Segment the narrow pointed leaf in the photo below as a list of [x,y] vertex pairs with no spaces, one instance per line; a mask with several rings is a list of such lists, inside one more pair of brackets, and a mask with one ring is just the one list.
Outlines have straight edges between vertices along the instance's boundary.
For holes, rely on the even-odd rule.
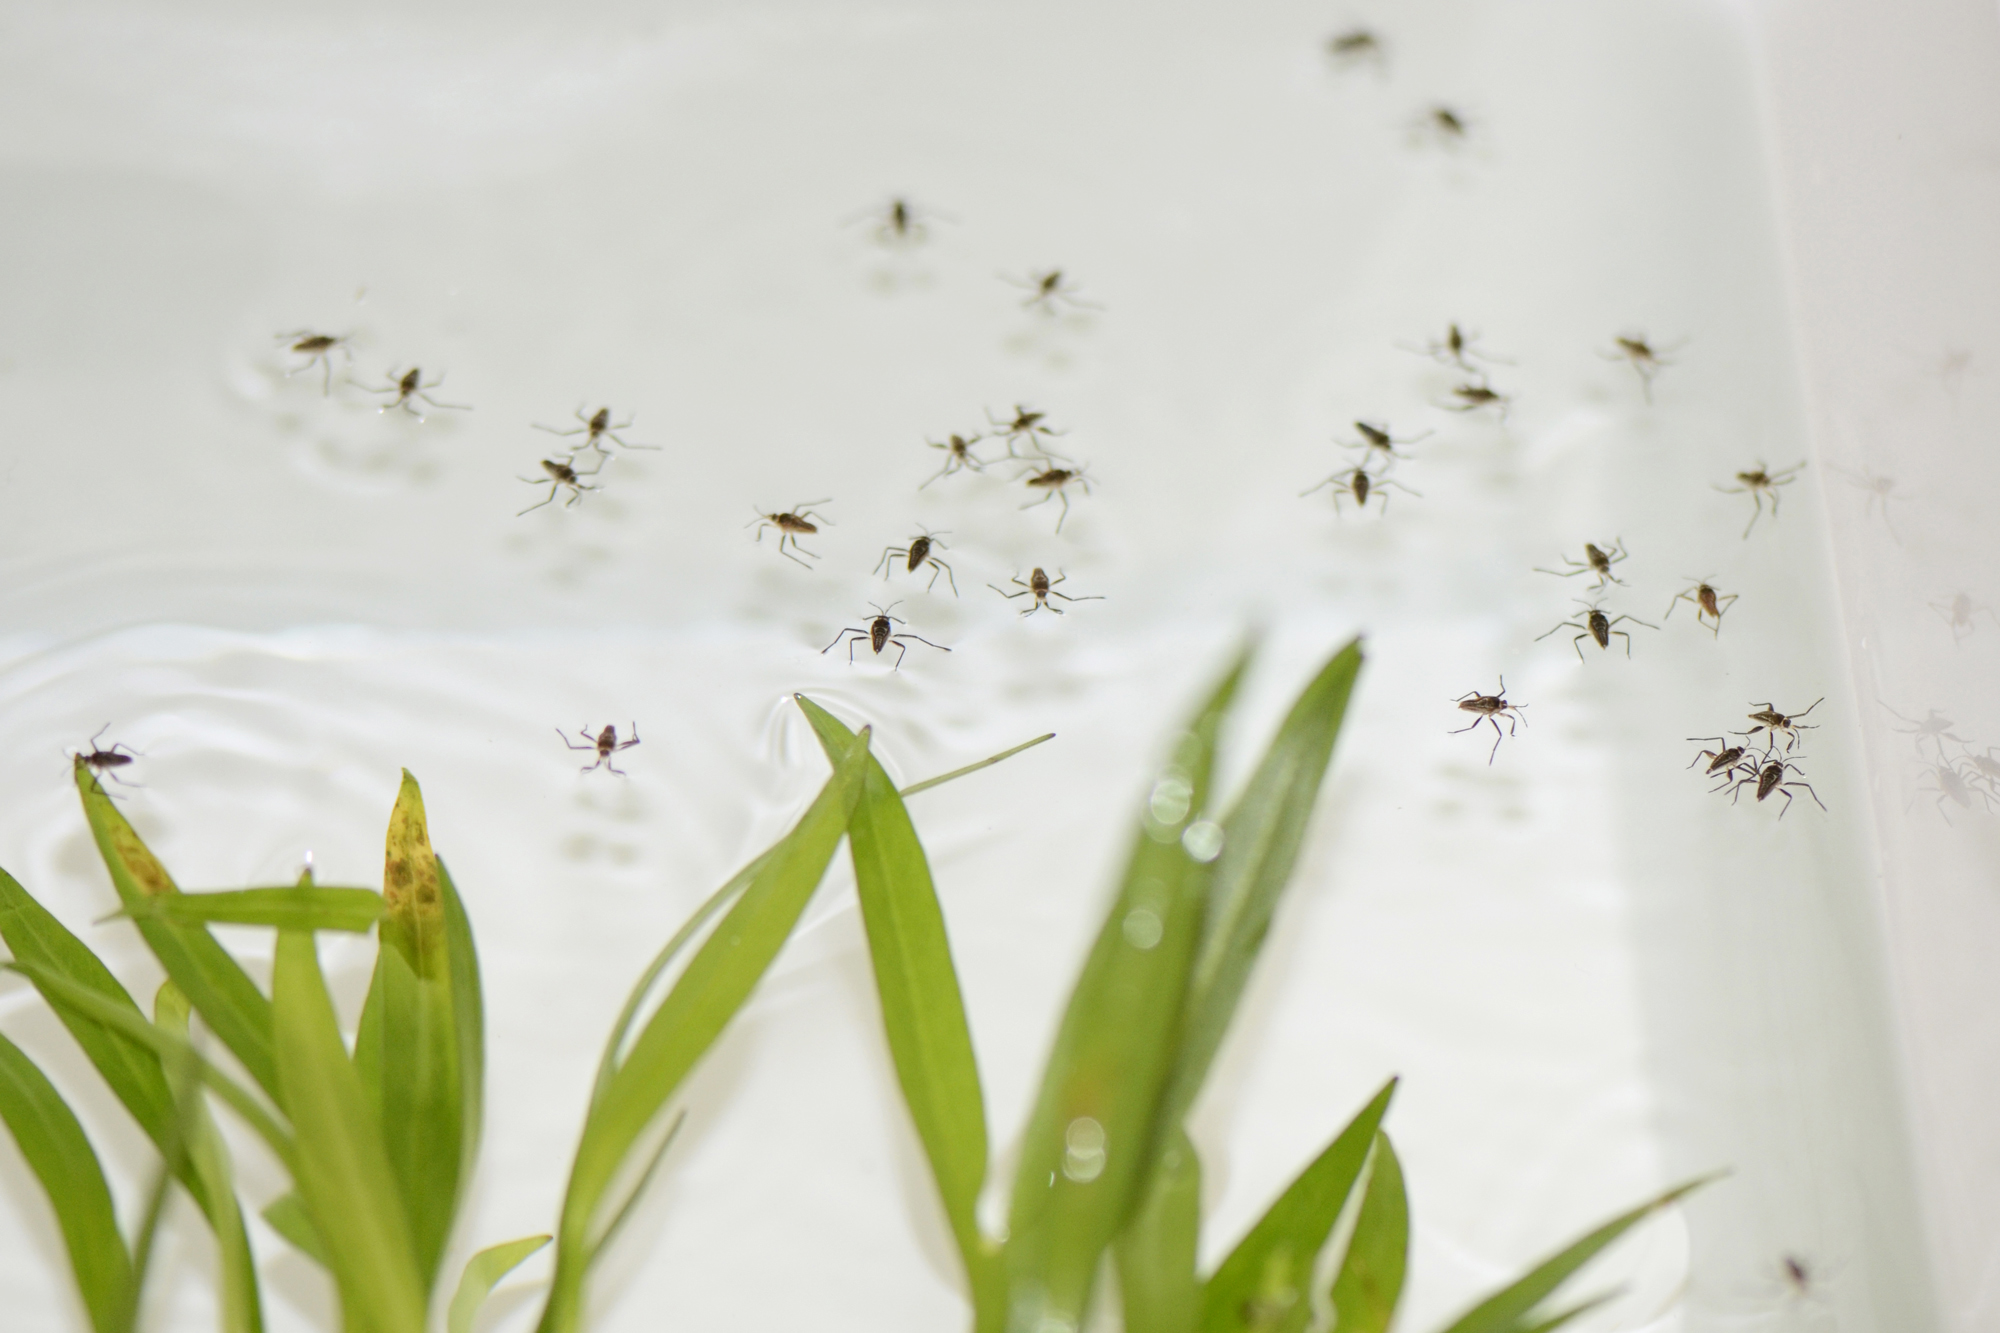
[[910,785],[901,789],[899,794],[905,798],[948,783],[994,765],[1055,738],[1055,733],[1051,732],[1042,735],[974,763]]
[[[144,1022],[144,1015],[129,993],[97,956],[6,872],[0,869],[0,935],[15,959],[36,969],[36,973],[24,973],[35,983],[37,973],[56,975],[127,1011],[135,1022]],[[174,1102],[158,1057],[151,1047],[88,1017],[72,1006],[57,1003],[44,991],[44,997],[113,1092],[156,1146],[165,1151],[174,1117]],[[190,1191],[207,1211],[199,1179],[189,1179]]]
[[298,1146],[292,1175],[327,1254],[348,1324],[374,1333],[423,1333],[426,1303],[408,1223],[383,1140],[379,1119],[345,1048],[310,933],[287,929],[278,934],[273,976],[274,1037],[282,1101],[291,1120]]
[[761,867],[696,952],[653,1014],[640,1026],[622,1060],[617,1060],[590,1108],[572,1167],[557,1235],[556,1269],[540,1326],[542,1333],[572,1333],[580,1327],[584,1279],[601,1238],[607,1194],[650,1125],[747,999],[796,924],[837,849],[863,785],[869,733],[864,729],[838,763],[832,776],[797,824],[761,861]]
[[133,1278],[129,1255],[118,1227],[113,1201],[97,1156],[76,1117],[40,1069],[12,1042],[0,1035],[0,1120],[5,1122],[26,1162],[42,1185],[53,1208],[75,1278],[95,1333],[118,1333],[130,1307]]
[[1552,1333],[1588,1313],[1609,1303],[1623,1293],[1621,1289],[1615,1289],[1586,1299],[1558,1313],[1524,1327],[1520,1333]]
[[1101,1256],[1134,1211],[1164,1135],[1178,1120],[1162,1123],[1162,1098],[1177,1057],[1186,989],[1207,902],[1211,867],[1183,847],[1183,836],[1204,809],[1220,724],[1248,660],[1240,655],[1179,738],[1172,758],[1154,785],[1125,874],[1061,1022],[1025,1135],[1012,1193],[1005,1259],[1009,1327],[1032,1329],[1047,1322],[1081,1328]]
[[1369,1180],[1353,1233],[1330,1293],[1340,1333],[1387,1333],[1399,1303],[1406,1271],[1409,1234],[1409,1215],[1403,1175],[1389,1136],[1378,1130]]
[[447,1318],[447,1333],[471,1333],[475,1317],[495,1285],[519,1264],[549,1243],[552,1236],[536,1235],[496,1245],[479,1251],[467,1261],[450,1305]]
[[1396,1082],[1393,1078],[1300,1174],[1238,1244],[1205,1285],[1201,1325],[1202,1333],[1227,1333],[1255,1328],[1303,1329],[1310,1313],[1309,1293],[1316,1261],[1364,1168],[1382,1118],[1394,1094]]
[[434,1284],[476,1146],[479,1113],[476,1086],[481,1059],[478,1030],[465,1027],[458,1009],[462,990],[468,1005],[479,1004],[477,969],[461,905],[455,930],[450,920],[455,900],[431,847],[421,792],[416,780],[405,770],[387,834],[380,939],[375,968],[358,1031],[354,1063],[374,1105],[416,1250],[414,1255],[427,1292]]
[[[904,1099],[926,1153],[975,1296],[991,1286],[993,1247],[982,1235],[974,1212],[988,1169],[988,1144],[982,1090],[943,916],[925,855],[902,799],[885,769],[871,756],[863,791],[849,824],[849,846],[886,1037]],[[811,700],[795,695],[831,759],[852,744],[852,731]]]
[[[276,1097],[277,1079],[272,1043],[270,1003],[236,961],[202,927],[134,916],[135,925],[169,977],[175,981],[210,1028],[267,1094]],[[180,893],[165,869],[130,826],[80,757],[74,764],[75,778],[89,826],[125,912],[143,913],[149,899]]]
[[66,1007],[144,1045],[166,1060],[189,1060],[205,1086],[222,1098],[265,1142],[289,1170],[295,1154],[290,1134],[253,1094],[183,1040],[161,1030],[135,1012],[92,989],[37,964],[15,961],[3,965],[29,978],[58,1013]]
[[[233,1168],[228,1149],[203,1100],[190,1088],[176,1099],[179,1141],[185,1145],[183,1179],[191,1175],[202,1187],[195,1197],[212,1201],[206,1210],[218,1247],[221,1324],[224,1333],[261,1333],[263,1316],[255,1259],[234,1187]],[[170,980],[160,987],[155,1000],[155,1027],[183,1042],[188,1041],[189,1002]],[[190,1084],[198,1078],[198,1071],[188,1069]]]
[[[1539,1307],[1589,1261],[1646,1218],[1715,1178],[1706,1177],[1682,1184],[1606,1222],[1536,1266],[1528,1274],[1477,1305],[1446,1328],[1442,1333],[1526,1333],[1548,1325],[1549,1316],[1536,1313]],[[1561,1320],[1576,1312],[1554,1317]]]
[[1198,1153],[1185,1131],[1175,1126],[1148,1181],[1145,1198],[1114,1246],[1126,1333],[1193,1333],[1202,1306],[1202,1285],[1197,1272],[1201,1177]]
[[123,913],[136,920],[147,919],[194,926],[220,924],[363,933],[372,928],[383,911],[383,896],[369,889],[302,885],[161,895],[141,902]]
[[323,1268],[331,1269],[331,1261],[303,1201],[296,1192],[281,1195],[261,1212],[265,1221],[282,1237]]
[[1332,656],[1298,697],[1230,813],[1221,822],[1222,846],[1214,867],[1214,887],[1190,990],[1185,1047],[1171,1097],[1176,1116],[1190,1108],[1227,1030],[1268,930],[1277,904],[1292,875],[1363,658],[1358,638]]

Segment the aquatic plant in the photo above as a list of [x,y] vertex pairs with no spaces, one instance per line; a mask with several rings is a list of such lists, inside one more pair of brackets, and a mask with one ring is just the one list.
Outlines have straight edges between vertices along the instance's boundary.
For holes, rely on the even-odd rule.
[[[553,1241],[555,1260],[540,1333],[573,1333],[586,1325],[587,1279],[661,1165],[679,1123],[667,1107],[778,955],[844,838],[851,854],[890,1054],[966,1269],[976,1330],[1051,1333],[1080,1328],[1108,1253],[1130,1333],[1302,1332],[1336,1318],[1341,1330],[1386,1330],[1401,1295],[1409,1218],[1399,1163],[1382,1125],[1395,1085],[1386,1085],[1304,1170],[1212,1274],[1196,1272],[1200,1159],[1182,1124],[1224,1035],[1295,864],[1361,660],[1358,642],[1335,654],[1302,693],[1234,806],[1213,817],[1211,778],[1221,726],[1249,660],[1240,655],[1182,731],[1149,794],[1125,874],[1068,1005],[1024,1136],[1004,1233],[983,1231],[974,1207],[990,1168],[984,1102],[942,912],[904,797],[1002,760],[1022,747],[899,791],[859,732],[799,696],[834,770],[794,827],[706,900],[641,975],[604,1045],[554,1232],[482,1248],[463,1267],[443,1315],[448,1333],[466,1333],[490,1288],[528,1256]],[[74,772],[86,817],[121,906],[166,974],[149,1019],[107,966],[10,876],[0,870],[0,940],[158,1151],[161,1162],[130,1240],[121,1229],[98,1155],[65,1099],[23,1050],[0,1036],[0,1115],[49,1197],[93,1333],[130,1333],[168,1191],[183,1188],[215,1234],[224,1333],[256,1333],[264,1325],[259,1283],[227,1148],[210,1112],[219,1101],[263,1142],[293,1187],[262,1211],[275,1230],[330,1274],[348,1333],[421,1333],[439,1303],[439,1274],[481,1138],[485,1036],[480,971],[470,923],[452,878],[430,846],[421,791],[407,772],[389,821],[383,889],[299,884],[183,893],[79,758]],[[1606,1223],[1456,1321],[1446,1333],[1525,1333],[1556,1328],[1596,1302],[1551,1312],[1548,1300],[1581,1265],[1686,1185]],[[350,1049],[318,963],[317,932],[377,932],[375,967]],[[274,927],[277,941],[268,995],[210,932],[218,924]],[[193,1014],[234,1058],[242,1078],[207,1059],[189,1033]]]

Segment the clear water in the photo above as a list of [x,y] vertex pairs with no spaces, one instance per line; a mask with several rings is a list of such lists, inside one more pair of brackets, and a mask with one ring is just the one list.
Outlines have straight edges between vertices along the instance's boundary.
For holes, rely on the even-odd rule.
[[[786,825],[824,772],[789,693],[872,723],[895,772],[921,778],[1051,729],[1058,741],[918,804],[960,959],[998,1144],[1009,1144],[1162,734],[1247,626],[1269,630],[1235,769],[1316,660],[1355,631],[1371,653],[1303,873],[1198,1121],[1216,1256],[1385,1075],[1405,1076],[1393,1117],[1417,1214],[1408,1327],[1428,1326],[1580,1228],[1672,1180],[1725,1166],[1735,1173],[1606,1264],[1632,1287],[1586,1328],[1929,1328],[1868,886],[1872,848],[1814,466],[1745,539],[1748,499],[1714,490],[1757,458],[1783,468],[1807,456],[1743,35],[1720,8],[1664,3],[1399,6],[1386,69],[1330,73],[1312,6],[1219,11],[725,7],[569,23],[461,12],[23,16],[23,51],[87,48],[39,75],[65,127],[15,162],[1,406],[14,432],[0,504],[6,619],[0,643],[0,860],[80,930],[110,903],[59,757],[99,728],[144,753],[128,812],[188,887],[275,882],[310,852],[325,881],[371,882],[399,766],[415,771],[480,935],[491,1006],[490,1134],[463,1250],[549,1225],[599,1040],[643,961],[712,887]],[[690,1133],[601,1286],[602,1326],[950,1327],[962,1312],[952,1261],[882,1055],[852,899],[837,873],[734,1034],[689,1090]],[[1095,481],[1058,533],[1004,467],[919,489],[942,439],[1018,402],[1048,410]],[[1822,697],[1804,768],[1830,812],[1711,797],[1683,740]],[[271,334],[306,326],[353,333],[356,380],[419,363],[471,410],[417,422],[287,368]],[[633,441],[580,506],[519,516],[537,463],[577,402],[637,412]],[[0,1287],[12,1308],[75,1316],[32,1178],[0,1152]],[[147,1156],[21,986],[0,982],[6,1028],[80,1093],[130,1204]],[[1359,416],[1420,432],[1384,513],[1297,494],[1349,461],[1329,440]],[[1617,535],[1632,553],[1606,606],[1659,625],[1580,662],[1563,630],[1584,582],[1534,572]],[[1505,420],[1439,410],[1454,378],[1407,350],[1454,319],[1481,331],[1514,402]],[[887,252],[842,217],[900,189],[949,214],[912,253]],[[925,638],[899,670],[821,647],[891,599]],[[866,572],[921,524],[943,531],[961,597]],[[751,539],[752,514],[830,495],[811,572]],[[324,1326],[329,1297],[314,1271],[268,1237],[277,1328]],[[201,1326],[203,1241],[182,1226],[157,1295],[159,1327]],[[1039,564],[1104,598],[1024,620],[987,588]],[[1450,701],[1504,676],[1529,723],[1494,756]],[[627,779],[582,774],[552,731],[638,723]],[[1058,265],[1103,309],[1041,319],[995,276]],[[1683,346],[1652,392],[1600,352],[1632,328]],[[1741,595],[1716,637],[1668,600],[1699,576]],[[1419,143],[1410,119],[1435,97],[1471,116],[1463,149]],[[328,967],[358,1002],[367,949],[330,943]],[[88,933],[131,976],[149,975],[124,930]],[[1825,1274],[1810,1300],[1783,1291],[1786,1254]],[[519,1291],[493,1327],[526,1327],[533,1300]],[[253,1200],[278,1187],[247,1146]]]

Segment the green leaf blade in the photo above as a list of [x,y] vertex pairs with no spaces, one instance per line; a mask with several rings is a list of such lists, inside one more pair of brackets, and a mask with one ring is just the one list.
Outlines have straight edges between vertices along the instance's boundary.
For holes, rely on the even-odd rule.
[[372,928],[383,913],[383,897],[371,889],[301,885],[171,894],[148,899],[127,913],[137,919],[155,919],[185,926],[230,925],[274,927],[300,930],[363,933]]
[[189,998],[195,1010],[268,1095],[277,1098],[277,1073],[272,1041],[270,1002],[232,957],[201,927],[143,918],[149,900],[181,892],[163,866],[134,831],[80,757],[74,762],[74,772],[86,818],[124,910],[135,917],[135,926],[167,974]]
[[131,1260],[119,1228],[110,1191],[95,1152],[78,1120],[47,1077],[17,1045],[0,1035],[0,1116],[51,1202],[76,1281],[95,1333],[121,1333],[130,1314],[133,1279]]
[[[945,923],[925,854],[900,794],[881,763],[871,756],[862,792],[849,823],[848,841],[885,1033],[903,1097],[924,1148],[977,1302],[991,1285],[992,1249],[976,1221],[976,1205],[987,1176],[989,1147],[981,1084]],[[819,705],[795,695],[831,760],[851,746],[853,733]]]
[[557,1235],[556,1269],[541,1324],[542,1333],[572,1333],[581,1326],[583,1281],[601,1238],[596,1234],[607,1195],[622,1167],[667,1103],[749,997],[797,923],[841,841],[863,786],[869,732],[863,729],[813,803],[781,841],[759,861],[756,873],[692,958],[657,1008],[639,1029],[622,1061],[614,1058],[592,1104],[576,1151]]
[[1171,1097],[1176,1114],[1185,1114],[1197,1095],[1233,1017],[1281,897],[1293,872],[1363,658],[1359,638],[1346,644],[1327,661],[1294,702],[1237,802],[1221,823],[1223,838],[1202,944],[1190,988],[1186,1048]]
[[1202,1305],[1202,1285],[1197,1272],[1200,1213],[1201,1170],[1197,1151],[1183,1129],[1174,1127],[1147,1184],[1147,1195],[1114,1246],[1126,1333],[1193,1333]]
[[481,1005],[476,957],[463,908],[430,845],[421,789],[405,770],[386,840],[381,941],[358,1032],[354,1063],[379,1118],[383,1138],[416,1249],[416,1261],[427,1292],[435,1282],[477,1147],[483,1055],[483,1017],[473,1011]]
[[[185,1147],[186,1169],[179,1175],[196,1180],[202,1188],[189,1191],[198,1202],[209,1201],[204,1207],[218,1247],[220,1324],[225,1333],[262,1333],[263,1313],[255,1259],[234,1187],[233,1165],[227,1146],[204,1102],[194,1094],[178,1098],[179,1140]],[[162,984],[155,1001],[155,1026],[179,1042],[188,1042],[189,1001],[170,980]]]
[[1331,1303],[1336,1313],[1336,1326],[1343,1333],[1387,1333],[1400,1301],[1406,1273],[1409,1236],[1409,1213],[1403,1173],[1388,1133],[1378,1131],[1369,1181],[1349,1244],[1331,1291]]
[[1134,1211],[1163,1139],[1178,1119],[1162,1116],[1163,1098],[1177,1059],[1187,986],[1207,904],[1211,867],[1185,850],[1181,839],[1205,806],[1220,725],[1247,664],[1247,653],[1239,656],[1178,738],[1172,758],[1154,785],[1124,876],[1063,1016],[1023,1142],[1010,1205],[1009,1236],[1005,1249],[1010,1327],[1082,1326],[1100,1259]]
[[1360,1176],[1396,1087],[1392,1078],[1295,1179],[1237,1245],[1205,1285],[1201,1322],[1202,1333],[1230,1333],[1255,1328],[1303,1328],[1311,1305],[1307,1297],[1317,1259]]
[[471,1333],[476,1315],[498,1282],[522,1262],[548,1244],[553,1237],[546,1235],[535,1235],[489,1247],[478,1252],[467,1261],[449,1307],[447,1318],[447,1333]]
[[380,1121],[344,1046],[310,932],[287,930],[279,932],[273,976],[274,1033],[282,1099],[298,1142],[292,1171],[300,1194],[326,1252],[348,1322],[372,1333],[423,1333],[426,1303],[409,1227],[382,1136]]
[[1684,1183],[1607,1221],[1548,1258],[1512,1284],[1484,1300],[1448,1326],[1442,1333],[1527,1333],[1563,1322],[1582,1312],[1584,1305],[1550,1318],[1536,1313],[1539,1307],[1588,1262],[1639,1223],[1715,1178],[1711,1176]]

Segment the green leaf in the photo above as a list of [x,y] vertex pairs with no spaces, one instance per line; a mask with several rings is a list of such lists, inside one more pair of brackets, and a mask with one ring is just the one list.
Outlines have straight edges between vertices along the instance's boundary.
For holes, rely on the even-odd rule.
[[174,1061],[189,1060],[204,1085],[223,1099],[248,1126],[258,1133],[289,1171],[294,1164],[294,1147],[290,1134],[248,1090],[196,1051],[187,1041],[164,1032],[132,1010],[83,985],[41,966],[16,960],[2,965],[29,978],[58,1013],[66,1007],[148,1047],[158,1056]]
[[1161,1117],[1163,1094],[1177,1056],[1186,987],[1207,903],[1211,867],[1185,850],[1182,837],[1205,805],[1219,727],[1248,659],[1240,655],[1185,730],[1154,787],[1120,888],[1086,962],[1061,1023],[1026,1132],[1013,1189],[1004,1259],[1008,1278],[1008,1327],[1033,1329],[1046,1321],[1081,1328],[1101,1256],[1133,1212],[1164,1135],[1179,1121]]
[[427,1292],[433,1286],[476,1150],[482,1054],[478,1015],[460,1013],[461,1000],[475,1011],[480,1003],[477,964],[464,914],[430,846],[421,790],[406,770],[387,834],[380,946],[357,1037],[354,1062],[374,1106],[416,1249],[417,1266]]
[[[849,824],[849,845],[886,1036],[904,1099],[925,1150],[976,1298],[989,1287],[994,1248],[981,1233],[974,1211],[988,1170],[988,1142],[981,1085],[944,921],[925,855],[899,792],[880,763],[871,756],[863,791]],[[853,732],[803,695],[794,695],[831,759],[851,746]]]
[[[557,1234],[556,1268],[540,1327],[543,1333],[572,1333],[580,1326],[584,1277],[598,1250],[606,1196],[633,1151],[670,1098],[747,999],[796,924],[837,849],[863,785],[869,733],[865,728],[836,765],[832,776],[794,828],[763,858],[757,871],[620,1058],[607,1052],[608,1071],[590,1108],[576,1152]],[[625,1019],[613,1033],[613,1052],[621,1043]]]
[[[898,794],[905,798],[942,785],[994,765],[1054,738],[1056,733],[1050,732],[1042,735],[977,762],[929,779],[918,782],[901,789]],[[795,699],[803,700],[802,696],[794,695]]]
[[489,1247],[475,1254],[467,1261],[449,1308],[446,1333],[471,1333],[475,1317],[496,1284],[524,1260],[548,1244],[552,1237],[545,1235],[535,1235]]
[[274,1201],[263,1210],[263,1218],[278,1234],[323,1268],[331,1269],[331,1260],[302,1199],[294,1192],[289,1192]]
[[1188,1003],[1187,1032],[1170,1102],[1174,1116],[1184,1115],[1195,1099],[1230,1023],[1268,930],[1277,904],[1292,875],[1363,657],[1358,638],[1332,656],[1297,698],[1239,799],[1221,825],[1222,843]]
[[278,933],[273,976],[273,1007],[276,1059],[283,1102],[298,1141],[292,1176],[326,1251],[348,1325],[375,1333],[422,1333],[426,1303],[407,1220],[395,1182],[378,1117],[342,1041],[334,1008],[325,987],[312,933],[288,929]]
[[1302,1171],[1232,1251],[1205,1285],[1201,1323],[1202,1333],[1232,1333],[1236,1330],[1299,1330],[1305,1327],[1312,1306],[1308,1297],[1316,1261],[1359,1178],[1397,1085],[1392,1078],[1314,1161]]
[[1400,1164],[1387,1133],[1378,1131],[1369,1181],[1340,1270],[1332,1286],[1331,1299],[1340,1333],[1387,1333],[1399,1303],[1406,1271],[1409,1230],[1408,1204]]
[[192,893],[186,892],[145,899],[121,914],[136,919],[158,920],[184,925],[224,924],[365,933],[383,913],[383,897],[371,889],[302,885]]
[[40,1069],[11,1041],[0,1035],[0,1113],[26,1161],[42,1185],[54,1210],[78,1287],[96,1333],[121,1333],[130,1308],[133,1279],[130,1258],[119,1230],[111,1194],[95,1152],[76,1117]]
[[[199,1071],[187,1069],[189,1086],[176,1100],[178,1115],[178,1140],[188,1169],[176,1174],[198,1180],[202,1190],[189,1192],[214,1202],[206,1211],[218,1245],[221,1326],[225,1333],[260,1333],[264,1321],[254,1256],[234,1187],[233,1168],[228,1149],[204,1102],[193,1090]],[[154,1023],[168,1036],[187,1042],[190,1004],[170,980],[156,994]]]
[[[56,975],[125,1010],[136,1023],[145,1019],[136,1002],[99,958],[4,870],[0,870],[0,932],[14,958],[36,970],[22,973],[39,987],[38,975]],[[156,1052],[149,1046],[88,1017],[72,1006],[59,1003],[44,989],[46,1000],[113,1092],[163,1154],[173,1134],[174,1100]],[[207,1211],[200,1181],[189,1175],[190,1192]]]
[[1175,1126],[1148,1181],[1145,1198],[1114,1246],[1126,1333],[1193,1333],[1202,1302],[1202,1285],[1196,1272],[1200,1219],[1200,1161],[1194,1145],[1183,1130]]
[[195,1010],[268,1095],[277,1098],[276,1063],[272,1048],[270,1003],[237,963],[202,927],[142,917],[148,899],[180,893],[170,876],[115,806],[80,756],[74,763],[74,774],[88,823],[124,910],[135,915],[135,925],[167,974],[189,998]]
[[1553,1327],[1589,1307],[1585,1305],[1552,1317],[1537,1313],[1538,1308],[1590,1260],[1646,1218],[1717,1177],[1708,1176],[1685,1183],[1606,1222],[1536,1266],[1528,1274],[1479,1304],[1448,1326],[1442,1333],[1529,1333]]

